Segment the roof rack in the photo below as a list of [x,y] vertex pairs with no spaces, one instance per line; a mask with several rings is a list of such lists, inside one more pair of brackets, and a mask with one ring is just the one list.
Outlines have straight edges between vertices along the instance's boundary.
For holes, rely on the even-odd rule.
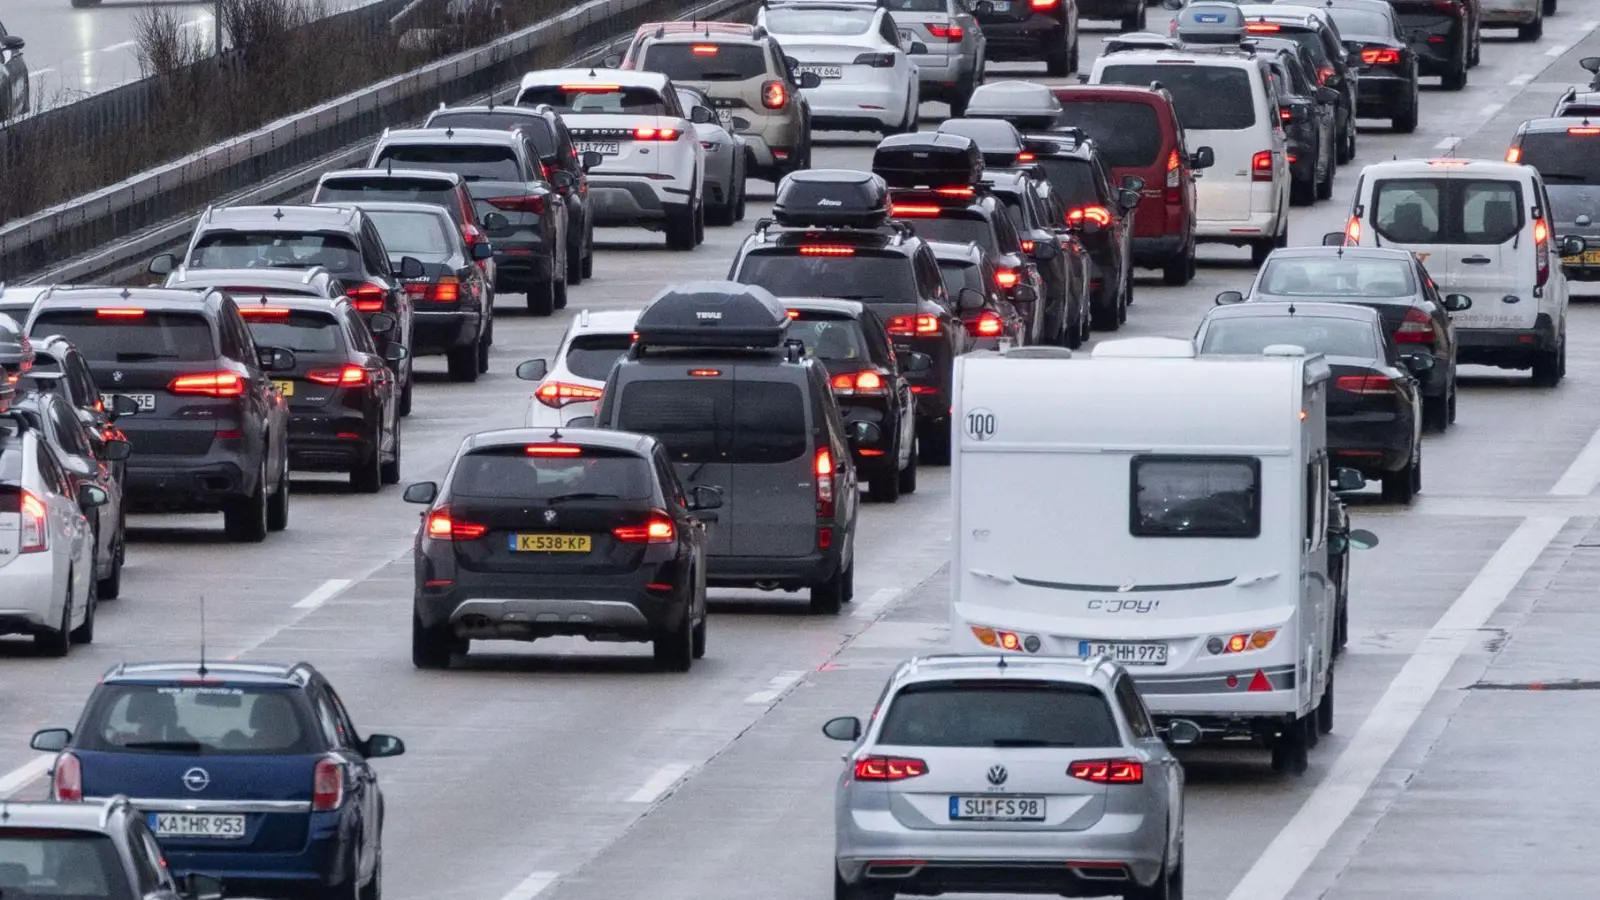
[[757,221],[754,227],[754,235],[759,242],[765,243],[770,240],[769,231],[776,228],[782,233],[831,232],[845,232],[887,234],[892,238],[894,246],[899,246],[908,239],[915,236],[915,230],[909,223],[894,218],[879,225],[869,227],[849,226],[785,225],[770,217],[765,217]]

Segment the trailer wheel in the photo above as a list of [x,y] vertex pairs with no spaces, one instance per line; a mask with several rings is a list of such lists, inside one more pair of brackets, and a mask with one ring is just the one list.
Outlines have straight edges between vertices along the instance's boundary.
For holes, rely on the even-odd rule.
[[1300,717],[1282,728],[1272,741],[1271,769],[1277,774],[1292,774],[1296,776],[1303,776],[1309,768],[1308,753],[1307,717]]

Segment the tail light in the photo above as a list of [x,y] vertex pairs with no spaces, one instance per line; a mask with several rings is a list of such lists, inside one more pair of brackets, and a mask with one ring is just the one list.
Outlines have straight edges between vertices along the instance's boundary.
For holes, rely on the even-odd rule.
[[531,444],[524,447],[525,454],[529,456],[556,457],[563,457],[582,456],[583,448],[577,445],[561,444]]
[[329,758],[318,760],[314,772],[312,810],[324,812],[336,810],[342,805],[344,790],[343,768],[336,760]]
[[1432,344],[1434,337],[1434,331],[1432,319],[1423,311],[1414,308],[1408,309],[1403,320],[1393,336],[1397,343],[1415,343]]
[[864,53],[857,56],[852,63],[856,65],[864,65],[876,68],[890,68],[894,66],[895,60],[895,54],[888,52],[879,53]]
[[856,248],[849,246],[827,245],[804,245],[799,248],[801,256],[825,256],[832,257],[853,256]]
[[676,141],[679,136],[679,130],[672,128],[639,127],[634,130],[633,139],[639,141]]
[[993,311],[985,311],[979,318],[969,323],[970,334],[980,337],[996,337],[1001,335],[1003,331],[1003,323],[999,316]]
[[1362,395],[1371,395],[1388,394],[1393,392],[1393,384],[1390,378],[1380,375],[1355,375],[1338,377],[1335,381],[1335,388],[1351,393]]
[[1538,269],[1537,274],[1536,286],[1541,287],[1547,283],[1550,273],[1550,254],[1549,229],[1546,220],[1542,218],[1536,218],[1533,223],[1533,235],[1535,243],[1537,265]]
[[346,294],[351,299],[356,310],[362,312],[377,312],[383,309],[387,291],[383,286],[370,283],[364,283],[347,288]]
[[616,540],[627,543],[668,544],[675,541],[675,529],[674,524],[664,511],[652,511],[646,523],[640,525],[620,526],[613,529],[612,534]]
[[1319,67],[1317,75],[1319,86],[1324,85],[1330,77],[1336,74],[1334,68],[1327,65]]
[[1368,48],[1361,51],[1361,60],[1368,65],[1394,65],[1400,63],[1400,55],[1398,50],[1391,48]]
[[448,506],[436,508],[427,515],[426,532],[430,539],[442,541],[474,540],[483,536],[487,531],[487,527],[480,524],[465,522],[453,519]]
[[694,45],[692,48],[692,55],[709,56],[716,55],[720,49],[715,45]]
[[787,104],[788,100],[786,87],[782,81],[772,80],[764,83],[762,89],[763,105],[769,109],[783,109]]
[[914,316],[908,315],[898,315],[890,318],[886,329],[889,334],[902,336],[915,334],[920,335],[936,334],[939,330],[939,320],[937,316],[929,314],[919,314]]
[[247,319],[258,318],[287,318],[290,313],[290,309],[282,307],[254,306],[245,305],[238,308],[241,316]]
[[1522,155],[1520,145],[1514,144],[1508,148],[1505,157],[1505,161],[1514,164],[1519,163]]
[[308,371],[305,376],[309,381],[327,386],[346,387],[360,386],[370,383],[370,375],[365,368],[353,365],[345,365],[341,367],[321,368]]
[[1022,240],[1021,243],[1022,250],[1026,253],[1032,253],[1036,245],[1036,242],[1032,240]]
[[1143,763],[1137,760],[1125,759],[1102,759],[1072,762],[1068,772],[1072,777],[1096,783],[1111,784],[1136,784],[1143,783]]
[[547,406],[554,408],[560,408],[576,402],[597,401],[601,398],[602,389],[589,386],[554,381],[541,384],[534,392],[535,397]]
[[827,447],[817,449],[814,466],[817,517],[828,518],[834,515],[835,496],[834,487],[834,463],[831,452]]
[[958,42],[963,39],[964,31],[960,25],[954,24],[927,24],[928,30],[933,37],[952,42]]
[[1006,289],[1012,288],[1018,283],[1020,276],[1017,271],[1009,269],[997,269],[995,273],[995,279],[997,286]]
[[1345,231],[1346,241],[1347,245],[1358,246],[1362,235],[1362,227],[1360,219],[1355,216],[1351,216],[1347,223]]
[[836,394],[847,396],[860,395],[882,395],[886,390],[884,380],[878,372],[870,370],[864,370],[853,373],[842,373],[833,377],[831,381],[832,388]]
[[545,202],[543,196],[529,195],[530,196],[489,198],[485,201],[496,208],[505,211],[536,214],[541,215],[545,212]]
[[1273,180],[1273,153],[1269,150],[1264,150],[1256,153],[1252,156],[1251,171],[1252,181],[1263,182],[1269,182]]
[[245,387],[244,379],[232,371],[217,371],[215,372],[182,374],[172,379],[167,388],[170,393],[181,395],[196,395],[223,398],[238,397],[243,395]]
[[145,316],[145,310],[140,308],[100,308],[95,311],[98,318],[139,318]]
[[452,275],[448,275],[440,278],[437,282],[408,284],[406,288],[408,295],[414,300],[424,300],[436,302],[454,303],[459,300],[460,283],[458,278]]
[[1462,8],[1456,0],[1437,0],[1432,5],[1434,10],[1454,15],[1460,15]]
[[1281,31],[1281,25],[1274,23],[1259,22],[1255,23],[1248,23],[1245,30],[1250,33],[1277,33]]
[[1280,107],[1279,110],[1280,121],[1287,123],[1291,121],[1293,114],[1291,109],[1287,107]]
[[73,753],[63,752],[56,758],[52,786],[52,800],[64,802],[77,802],[83,800],[83,786],[80,761]]
[[1591,136],[1600,135],[1600,127],[1594,126],[1578,126],[1567,128],[1567,134],[1577,136]]
[[1059,0],[1030,0],[1030,6],[1034,11],[1053,9],[1058,5]]
[[942,211],[942,207],[934,204],[903,204],[897,203],[891,205],[891,215],[896,218],[911,217],[938,217]]
[[1075,207],[1068,212],[1068,223],[1079,224],[1086,220],[1095,221],[1103,227],[1110,227],[1112,220],[1109,210],[1102,206],[1092,205],[1093,206]]
[[1182,197],[1180,193],[1182,161],[1178,151],[1174,149],[1170,151],[1166,166],[1165,189],[1164,202],[1168,204],[1178,204],[1182,202]]
[[857,758],[854,768],[854,779],[860,781],[899,781],[927,774],[928,770],[927,764],[923,760],[910,758],[875,756]]
[[48,509],[37,495],[25,490],[21,493],[21,552],[26,553],[47,551],[49,546]]

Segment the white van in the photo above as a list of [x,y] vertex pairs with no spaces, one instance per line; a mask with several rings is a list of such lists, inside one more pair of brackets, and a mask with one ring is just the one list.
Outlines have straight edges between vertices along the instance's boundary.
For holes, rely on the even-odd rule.
[[[1269,346],[1261,356],[1197,356],[1192,341],[1165,338],[1137,338],[1102,342],[1089,357],[1052,347],[958,356],[955,369],[953,484],[952,636],[958,650],[1075,656],[1109,655],[1132,671],[1143,697],[1173,743],[1249,740],[1271,748],[1274,770],[1303,772],[1307,748],[1331,727],[1337,588],[1329,579],[1330,465],[1325,436],[1327,362],[1296,347]],[[1339,471],[1348,488],[1361,483],[1358,473]]]
[[1245,27],[1236,5],[1198,1],[1180,11],[1177,39],[1150,34],[1125,35],[1107,40],[1105,49],[1095,62],[1088,83],[1147,86],[1156,81],[1170,93],[1188,146],[1211,146],[1215,155],[1215,164],[1196,177],[1196,240],[1251,247],[1253,264],[1260,265],[1273,248],[1287,246],[1291,178],[1286,139],[1268,63],[1254,55],[1252,41],[1241,41]]
[[1553,387],[1565,374],[1568,285],[1556,256],[1582,254],[1585,241],[1576,237],[1561,238],[1554,249],[1549,198],[1539,172],[1533,167],[1489,160],[1442,158],[1392,161],[1367,165],[1360,174],[1353,207],[1344,232],[1326,235],[1323,243],[1401,248],[1417,253],[1442,294],[1458,293],[1472,297],[1472,308],[1450,315],[1456,332],[1458,362],[1531,370],[1534,384]]

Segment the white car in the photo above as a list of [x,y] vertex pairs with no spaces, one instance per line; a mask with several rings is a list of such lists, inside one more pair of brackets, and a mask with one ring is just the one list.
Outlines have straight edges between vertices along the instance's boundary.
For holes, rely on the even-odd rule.
[[[95,564],[95,534],[79,502],[92,507],[105,504],[109,499],[102,489],[85,484],[82,497],[73,496],[65,473],[39,432],[22,425],[19,419],[0,415],[0,634],[29,634],[46,655],[65,656],[71,644],[92,642],[97,591]],[[0,380],[0,411],[4,410],[11,389]]]
[[669,77],[656,72],[601,69],[557,69],[531,72],[524,76],[515,103],[524,106],[547,104],[564,119],[579,155],[591,151],[601,154],[603,163],[588,170],[588,196],[595,226],[636,226],[664,232],[669,249],[689,251],[704,240],[705,151]]
[[594,417],[604,383],[615,363],[632,345],[634,327],[641,309],[596,311],[582,310],[568,329],[555,352],[553,364],[543,359],[530,360],[518,366],[517,375],[525,380],[538,381],[525,417],[525,426],[555,428],[570,424],[574,419]]
[[811,109],[813,129],[868,130],[891,134],[915,130],[920,99],[919,69],[909,55],[930,52],[922,41],[904,36],[887,9],[845,2],[835,3],[809,1],[763,5],[756,19],[796,63],[796,73],[812,72],[821,79],[821,86],[801,89]]

